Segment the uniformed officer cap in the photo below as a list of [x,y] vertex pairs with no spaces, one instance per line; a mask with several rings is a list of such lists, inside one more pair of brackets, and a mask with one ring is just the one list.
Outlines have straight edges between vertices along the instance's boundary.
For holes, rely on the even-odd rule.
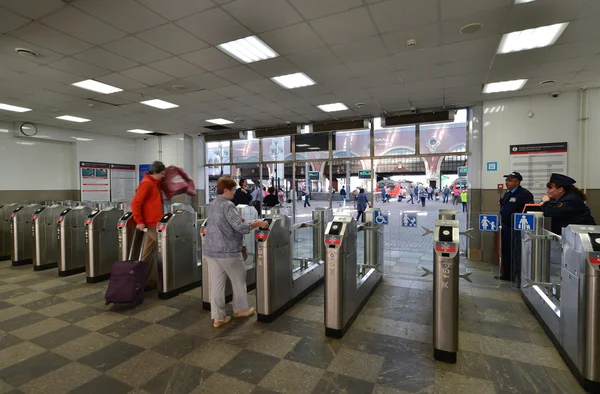
[[524,180],[523,179],[522,175],[518,172],[512,172],[509,174],[504,175],[505,178],[514,178],[520,181]]
[[563,186],[570,186],[575,184],[576,182],[574,179],[562,174],[554,173],[552,173],[549,182],[551,183],[555,183],[559,184]]

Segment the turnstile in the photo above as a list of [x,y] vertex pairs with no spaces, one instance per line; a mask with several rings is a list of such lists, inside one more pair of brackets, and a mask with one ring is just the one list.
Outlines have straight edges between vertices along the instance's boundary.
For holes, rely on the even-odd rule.
[[451,363],[456,363],[458,347],[458,316],[459,294],[458,288],[459,274],[459,224],[457,220],[435,220],[434,240],[433,293],[434,321],[433,333],[434,355],[435,360]]
[[33,237],[31,225],[32,225],[32,217],[36,210],[40,208],[40,205],[36,204],[20,205],[11,213],[10,220],[10,224],[12,239],[12,251],[11,255],[12,265],[15,266],[30,264],[33,262]]
[[197,213],[184,210],[175,210],[174,212],[165,214],[156,227],[158,235],[158,248],[161,262],[162,286],[158,294],[159,298],[166,299],[173,297],[181,293],[201,285],[201,268],[197,256]]
[[[324,278],[324,271],[325,249],[322,242],[326,226],[331,215],[331,209],[322,208],[313,212],[313,221],[292,225],[290,216],[275,214],[265,219],[269,224],[269,229],[257,229],[255,236],[256,240],[256,289],[257,321],[271,322],[323,282]],[[298,246],[307,249],[313,248],[313,258],[301,258],[299,268],[294,268],[293,259],[292,240],[295,232],[307,227],[312,229],[314,243]]]
[[32,217],[32,228],[34,241],[33,242],[33,270],[38,271],[57,267],[59,259],[59,250],[58,239],[56,229],[57,219],[60,214],[65,208],[63,205],[54,205],[41,207],[35,211]]
[[[341,338],[345,333],[364,306],[381,281],[383,276],[379,269],[383,263],[383,253],[378,252],[382,249],[379,244],[383,244],[382,225],[376,225],[372,219],[380,214],[380,208],[368,208],[366,212],[366,223],[358,225],[352,217],[343,215],[336,215],[327,227],[324,240],[327,256],[325,271],[325,334],[330,337]],[[364,251],[365,264],[361,265],[357,264],[357,238],[362,231],[365,237],[365,247],[367,247],[367,232],[373,232],[373,236],[369,236],[370,247],[373,252]]]
[[12,249],[11,222],[11,214],[19,205],[15,203],[5,204],[0,203],[0,261],[11,259]]
[[121,261],[125,261],[129,259],[129,255],[132,244],[134,242],[136,230],[136,224],[132,212],[126,212],[119,220],[117,224],[118,234],[118,256]]
[[68,276],[84,272],[86,267],[86,255],[87,251],[86,242],[86,230],[85,221],[93,209],[87,206],[79,206],[72,208],[67,208],[61,212],[57,219],[58,225],[59,257],[58,272],[60,276]]
[[89,283],[95,283],[109,278],[111,272],[112,264],[119,259],[119,238],[118,223],[123,214],[122,211],[114,207],[111,207],[100,210],[95,210],[90,213],[85,222],[86,229],[85,236],[87,246],[86,261],[86,281]]

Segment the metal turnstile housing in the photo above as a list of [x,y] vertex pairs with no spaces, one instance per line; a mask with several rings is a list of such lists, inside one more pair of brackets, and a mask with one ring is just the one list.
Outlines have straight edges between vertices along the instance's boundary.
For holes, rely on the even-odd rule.
[[124,212],[114,207],[110,207],[100,210],[95,210],[90,213],[85,222],[86,230],[85,234],[87,247],[86,260],[86,279],[88,283],[95,283],[109,278],[111,272],[112,264],[119,259],[119,236],[118,223]]
[[136,225],[132,212],[125,212],[119,220],[117,224],[118,234],[118,256],[121,261],[125,261],[129,260],[129,253],[135,236],[136,230]]
[[159,298],[167,299],[201,285],[202,274],[200,265],[197,256],[197,213],[185,210],[177,210],[173,213],[166,213],[157,225],[159,255],[161,259],[162,275],[162,287],[159,291]]
[[73,208],[67,208],[61,212],[57,220],[58,224],[59,258],[58,270],[60,276],[68,276],[84,272],[86,267],[87,252],[86,239],[86,229],[85,222],[90,213],[92,212],[93,208],[86,206],[78,206]]
[[61,204],[41,207],[35,211],[32,220],[33,225],[32,228],[34,241],[33,244],[33,267],[35,271],[39,271],[57,267],[59,258],[59,247],[57,233],[56,229],[57,225],[57,219],[60,214],[65,208]]
[[0,261],[7,260],[11,258],[13,245],[12,243],[11,224],[11,214],[19,205],[15,203],[4,204],[0,203]]
[[12,248],[11,255],[12,265],[15,266],[30,264],[33,262],[33,246],[32,219],[34,212],[41,207],[39,204],[30,204],[28,205],[22,205],[16,208],[11,214],[10,221],[12,240]]

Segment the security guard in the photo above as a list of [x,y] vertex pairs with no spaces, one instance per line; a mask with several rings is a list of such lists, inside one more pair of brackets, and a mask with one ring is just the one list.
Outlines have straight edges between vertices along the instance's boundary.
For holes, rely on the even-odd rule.
[[574,186],[576,182],[574,179],[562,174],[552,173],[547,186],[547,195],[543,197],[543,201],[540,203],[544,216],[552,218],[551,231],[556,234],[561,234],[563,228],[571,224],[577,224],[596,225],[590,211],[585,202],[588,198],[581,190]]
[[520,213],[523,211],[525,204],[533,203],[534,198],[531,192],[519,185],[524,177],[518,172],[511,172],[510,174],[504,175],[507,191],[500,200],[500,212],[502,227],[501,233],[502,255],[502,262],[503,272],[501,276],[495,276],[496,279],[510,281],[516,277],[518,280],[520,273],[520,239],[517,237],[512,237],[512,218],[514,213]]

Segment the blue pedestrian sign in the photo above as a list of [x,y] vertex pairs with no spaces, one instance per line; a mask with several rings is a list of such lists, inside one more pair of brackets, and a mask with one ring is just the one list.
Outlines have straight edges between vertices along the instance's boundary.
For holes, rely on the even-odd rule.
[[479,217],[479,230],[482,231],[497,232],[498,230],[498,215],[484,214],[480,214]]
[[417,227],[417,217],[416,213],[403,213],[402,216],[402,227]]
[[535,216],[532,214],[517,214],[514,218],[514,230],[519,231],[535,231],[535,219],[534,221]]
[[375,215],[374,218],[375,224],[379,224],[388,225],[389,223],[389,216],[385,214],[384,214],[380,211],[375,211]]

